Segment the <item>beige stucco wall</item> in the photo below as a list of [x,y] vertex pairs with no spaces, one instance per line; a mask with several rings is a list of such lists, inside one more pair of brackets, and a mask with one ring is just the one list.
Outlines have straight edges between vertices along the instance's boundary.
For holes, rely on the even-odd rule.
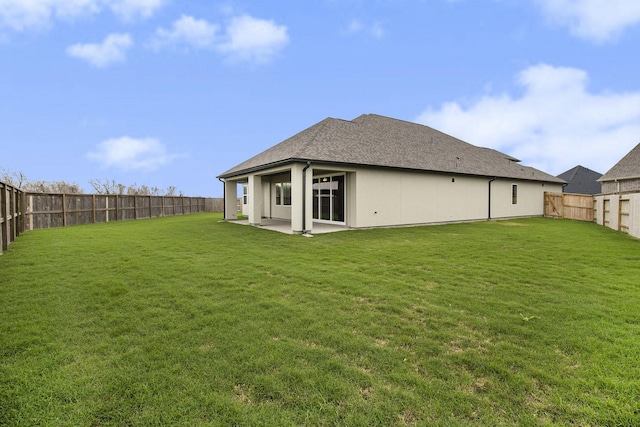
[[356,172],[355,188],[357,203],[354,223],[346,225],[357,228],[471,220],[487,218],[487,180],[432,174],[407,172],[390,170],[361,169]]
[[[492,183],[492,219],[531,216],[544,216],[544,191],[562,193],[562,184],[556,184],[502,179],[498,179]],[[512,204],[512,187],[515,183],[518,187],[518,199],[517,204]]]
[[[334,165],[313,164],[306,172],[306,218],[303,225],[302,213],[302,180],[304,164],[300,163],[276,169],[261,171],[259,175],[250,174],[239,178],[248,181],[249,195],[248,215],[252,224],[259,224],[262,216],[291,220],[293,231],[313,230],[312,211],[312,178],[324,174],[345,172],[346,212],[346,226],[350,228],[363,228],[483,220],[489,218],[489,178],[450,175],[434,173],[412,172],[389,169],[363,168],[351,167],[346,170]],[[491,219],[532,216],[542,216],[544,212],[544,191],[561,192],[563,187],[558,184],[497,179],[491,183]],[[292,206],[275,206],[275,182],[284,182],[290,179],[292,183]],[[518,184],[518,204],[512,205],[511,199],[511,184]]]
[[[356,192],[356,198],[347,195],[348,220],[347,226],[356,228],[483,220],[489,217],[489,178],[373,169],[362,168],[347,176],[348,180],[347,189]],[[498,179],[491,183],[491,219],[530,216],[542,216],[544,212],[544,191],[563,191],[560,184],[544,184],[537,182],[517,181]],[[518,184],[518,203],[513,206],[511,196],[512,184]]]

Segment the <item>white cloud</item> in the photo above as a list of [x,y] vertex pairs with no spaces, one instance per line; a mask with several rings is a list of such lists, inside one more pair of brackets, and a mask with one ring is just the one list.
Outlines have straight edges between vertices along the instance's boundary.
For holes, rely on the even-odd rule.
[[148,45],[156,50],[164,46],[173,46],[184,45],[193,46],[199,48],[212,47],[216,39],[216,34],[219,28],[217,25],[208,23],[207,21],[195,19],[190,16],[183,15],[180,19],[176,20],[169,31],[162,28],[157,29],[154,37]]
[[571,33],[576,36],[600,43],[613,40],[621,34],[626,28],[640,23],[640,2],[636,0],[534,0],[541,8],[550,21],[569,27]]
[[255,18],[248,15],[242,15],[231,18],[223,30],[220,25],[197,19],[190,16],[183,15],[180,19],[176,20],[170,29],[158,28],[147,46],[157,51],[165,47],[181,47],[210,48],[226,56],[233,61],[243,61],[265,63],[269,61],[289,43],[289,39],[286,26],[278,25],[272,21]]
[[217,45],[218,50],[228,55],[231,59],[238,60],[254,61],[261,63],[267,62],[289,43],[289,39],[286,26],[277,25],[273,21],[254,18],[248,15],[242,15],[231,19],[225,30],[225,36],[222,42]]
[[455,102],[444,103],[439,109],[430,108],[417,117],[416,121],[448,133],[476,145],[494,148],[521,159],[523,163],[557,175],[579,164],[594,170],[604,173],[637,144],[640,137],[640,92],[630,93],[590,93],[587,89],[587,73],[579,69],[558,67],[542,64],[524,70],[518,76],[518,84],[524,88],[523,96],[514,98],[507,94],[486,96],[465,107]]
[[107,8],[120,18],[124,20],[130,20],[134,18],[148,18],[164,5],[165,0],[0,0],[0,26],[17,31],[23,31],[31,29],[40,29],[48,27],[56,19],[71,20],[78,17],[98,14]]
[[112,11],[119,17],[124,20],[131,20],[137,18],[149,18],[164,5],[165,0],[105,0],[105,2]]
[[363,33],[378,39],[381,39],[385,34],[385,30],[379,22],[375,22],[371,24],[364,24],[361,20],[357,19],[353,19],[349,24],[348,28],[348,32],[353,34],[358,33]]
[[168,154],[164,145],[160,143],[157,139],[149,138],[138,139],[127,136],[122,137],[106,140],[98,144],[96,151],[86,154],[89,159],[98,163],[105,168],[114,168],[129,171],[135,170],[152,171],[157,169],[169,163],[182,155]]
[[88,61],[92,65],[99,68],[106,67],[114,63],[122,62],[126,59],[125,51],[133,45],[132,38],[127,34],[110,34],[99,44],[74,44],[66,49],[67,55]]

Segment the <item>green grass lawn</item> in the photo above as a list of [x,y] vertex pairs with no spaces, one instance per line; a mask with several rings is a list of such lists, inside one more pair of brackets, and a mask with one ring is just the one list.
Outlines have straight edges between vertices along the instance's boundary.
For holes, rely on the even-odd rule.
[[539,219],[341,232],[307,238],[222,222],[219,214],[197,214],[185,216],[24,232],[0,258],[0,425],[47,426],[100,426],[309,425],[313,426],[502,425],[640,426],[640,241],[591,223]]

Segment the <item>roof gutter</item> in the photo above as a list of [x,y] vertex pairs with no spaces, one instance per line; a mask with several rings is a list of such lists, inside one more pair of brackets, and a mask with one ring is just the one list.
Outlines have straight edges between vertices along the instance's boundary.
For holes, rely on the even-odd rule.
[[311,162],[308,160],[305,166],[302,171],[302,226],[303,230],[302,231],[303,235],[308,234],[308,230],[306,228],[306,173],[307,169],[311,166]]

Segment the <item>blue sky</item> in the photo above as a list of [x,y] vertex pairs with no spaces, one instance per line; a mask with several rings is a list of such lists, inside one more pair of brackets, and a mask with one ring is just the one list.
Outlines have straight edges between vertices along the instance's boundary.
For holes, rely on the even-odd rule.
[[635,0],[309,0],[305,1],[51,0],[0,0],[0,168],[24,172],[30,180],[77,182],[88,193],[92,178],[160,188],[175,186],[186,195],[221,197],[223,188],[216,175],[327,117],[351,119],[368,112],[426,124],[476,145],[494,148],[521,159],[523,163],[557,175],[579,164],[604,173],[640,141],[640,3]]

